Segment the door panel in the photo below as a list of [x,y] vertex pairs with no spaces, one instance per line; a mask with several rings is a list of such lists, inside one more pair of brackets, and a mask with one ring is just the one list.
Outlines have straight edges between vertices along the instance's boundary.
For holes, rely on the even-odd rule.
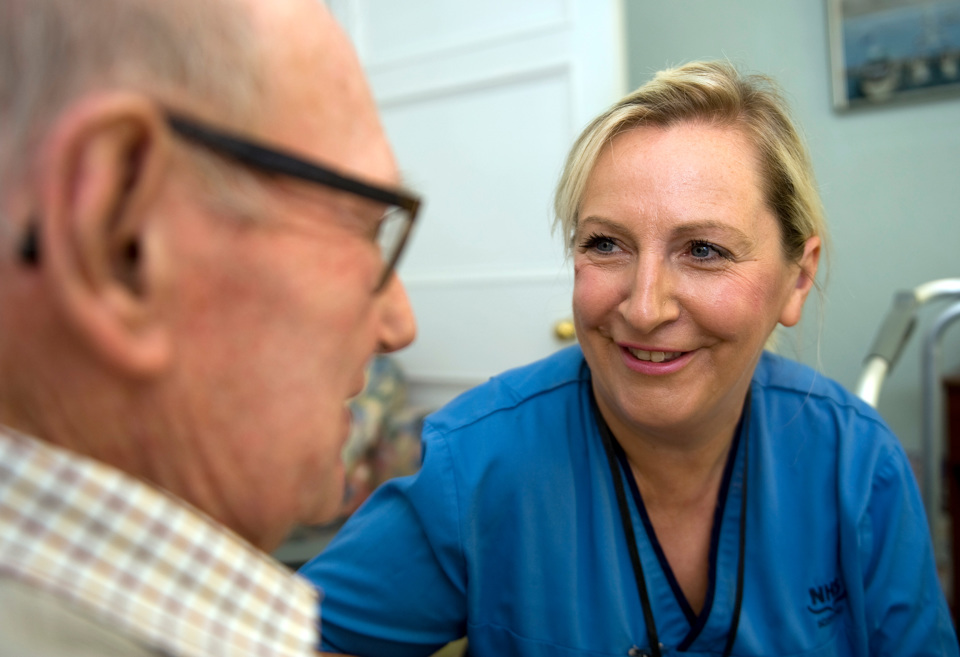
[[408,183],[425,195],[427,205],[424,223],[411,244],[403,266],[404,280],[413,286],[420,277],[435,278],[471,272],[480,275],[508,271],[516,273],[559,267],[562,261],[560,242],[549,239],[551,222],[550,195],[563,160],[571,120],[566,99],[569,93],[568,72],[556,69],[534,77],[474,87],[458,87],[433,96],[400,103],[384,103],[382,114]]
[[553,193],[568,148],[583,125],[622,94],[625,86],[619,1],[613,0],[492,0],[480,3],[458,0],[331,0],[330,5],[353,38],[368,74],[388,134],[408,185],[424,194],[426,202],[421,222],[400,268],[419,322],[417,343],[397,356],[410,380],[412,402],[433,406],[501,371],[542,357],[565,345],[554,336],[554,322],[569,316],[573,277],[559,238],[551,234]]
[[362,3],[362,28],[360,44],[365,61],[374,67],[381,64],[394,65],[408,59],[419,57],[431,57],[440,52],[478,47],[493,41],[512,38],[514,34],[545,29],[568,20],[568,7],[564,0],[491,0],[481,2],[469,2],[445,0],[420,0],[411,2],[391,0],[368,0]]

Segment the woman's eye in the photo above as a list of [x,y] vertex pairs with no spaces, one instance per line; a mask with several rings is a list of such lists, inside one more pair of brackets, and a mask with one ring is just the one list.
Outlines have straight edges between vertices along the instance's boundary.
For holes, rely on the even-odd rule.
[[592,235],[581,243],[580,248],[585,251],[594,251],[603,254],[607,254],[614,253],[618,248],[616,243],[613,239],[600,235]]
[[702,260],[710,260],[719,257],[723,257],[724,255],[717,247],[707,242],[697,241],[692,244],[690,248],[690,253],[695,259]]
[[615,249],[615,245],[612,240],[608,239],[602,239],[597,241],[594,245],[595,249],[601,252],[607,253],[611,252]]

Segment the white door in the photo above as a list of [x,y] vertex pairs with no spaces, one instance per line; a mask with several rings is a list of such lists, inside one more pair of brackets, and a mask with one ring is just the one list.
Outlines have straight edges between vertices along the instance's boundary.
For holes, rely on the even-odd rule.
[[434,406],[501,371],[543,357],[565,344],[554,335],[554,323],[569,317],[573,277],[558,236],[551,235],[552,196],[566,152],[583,125],[624,93],[625,81],[620,0],[328,0],[328,4],[351,35],[367,71],[386,127],[407,184],[425,196],[425,211],[399,270],[418,318],[419,334],[414,345],[397,356],[409,378],[412,403]]

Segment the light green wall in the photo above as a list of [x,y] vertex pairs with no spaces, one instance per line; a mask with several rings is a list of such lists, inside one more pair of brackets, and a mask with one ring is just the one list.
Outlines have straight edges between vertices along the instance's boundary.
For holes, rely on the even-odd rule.
[[[646,81],[655,70],[698,58],[728,58],[742,68],[770,74],[780,82],[808,139],[833,236],[834,251],[820,320],[817,304],[809,303],[799,337],[799,357],[850,388],[855,385],[863,358],[896,290],[912,288],[931,279],[960,277],[960,97],[881,107],[839,114],[832,109],[825,0],[743,0],[735,3],[712,0],[624,0],[629,82],[632,88]],[[919,445],[920,401],[920,334],[944,305],[923,314],[920,327],[884,388],[878,407],[910,450]],[[943,346],[943,371],[960,370],[960,323],[949,332]]]

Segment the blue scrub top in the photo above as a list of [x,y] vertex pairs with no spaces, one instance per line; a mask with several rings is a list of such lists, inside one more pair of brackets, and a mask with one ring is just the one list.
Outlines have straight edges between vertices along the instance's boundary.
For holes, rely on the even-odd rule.
[[[417,474],[385,483],[345,525],[328,549],[301,571],[322,589],[322,648],[360,655],[428,655],[448,641],[468,635],[470,653],[483,656],[622,656],[649,643],[607,461],[591,406],[590,373],[577,346],[539,362],[506,373],[459,397],[427,420],[423,433],[423,466]],[[764,353],[752,381],[744,592],[733,655],[958,655],[957,640],[937,577],[924,512],[908,461],[898,441],[875,412],[832,381],[794,362]],[[635,497],[627,493],[635,532],[663,654],[721,655],[731,623],[736,590],[745,441],[740,436],[731,455],[721,495],[706,603],[698,616],[687,606]]]

